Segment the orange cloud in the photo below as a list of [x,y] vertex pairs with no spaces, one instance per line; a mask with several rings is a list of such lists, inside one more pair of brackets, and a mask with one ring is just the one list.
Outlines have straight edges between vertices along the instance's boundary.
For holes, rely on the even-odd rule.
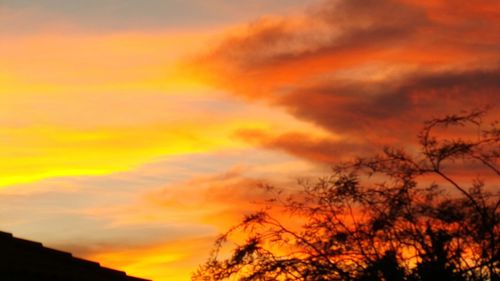
[[[211,83],[236,95],[251,100],[262,100],[276,107],[282,108],[297,118],[313,123],[344,139],[363,146],[412,143],[423,121],[432,117],[487,105],[494,108],[500,106],[497,96],[500,91],[500,39],[499,4],[489,0],[471,2],[463,1],[427,1],[385,0],[381,1],[326,1],[308,11],[304,15],[260,20],[243,28],[236,34],[229,33],[216,48],[194,60],[193,64]],[[300,150],[304,152],[312,143],[306,138],[301,149],[289,147],[294,138],[282,138],[271,143],[295,154]],[[311,153],[300,153],[307,158],[311,159]],[[349,154],[354,150],[364,153],[351,145]],[[322,163],[328,156],[316,157]]]
[[158,191],[152,193],[148,196],[150,203],[160,207],[165,210],[170,210],[186,214],[190,214],[190,220],[199,223],[216,226],[219,231],[223,231],[239,221],[244,214],[262,207],[257,202],[262,202],[265,198],[265,191],[258,186],[264,181],[246,176],[238,167],[225,173],[213,175],[196,177],[185,182],[172,186],[168,186]]
[[374,148],[365,143],[356,144],[353,140],[349,141],[331,136],[314,136],[306,133],[294,132],[290,132],[274,135],[265,131],[257,130],[242,130],[237,133],[239,137],[255,144],[266,148],[282,150],[300,158],[306,159],[310,161],[325,164],[333,164],[342,161],[350,160],[358,154],[364,154]]

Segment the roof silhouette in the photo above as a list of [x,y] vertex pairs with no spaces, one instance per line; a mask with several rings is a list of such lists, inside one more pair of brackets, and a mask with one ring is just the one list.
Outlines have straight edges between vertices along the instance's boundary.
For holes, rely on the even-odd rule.
[[75,257],[69,253],[45,247],[41,243],[13,237],[12,234],[0,231],[0,280],[5,281],[148,281],[144,279],[128,276],[125,272],[100,266],[99,263]]

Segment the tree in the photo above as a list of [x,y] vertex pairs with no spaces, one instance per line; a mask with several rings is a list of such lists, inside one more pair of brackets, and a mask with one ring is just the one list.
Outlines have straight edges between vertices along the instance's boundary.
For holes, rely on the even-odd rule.
[[[413,156],[401,149],[386,148],[378,155],[337,165],[331,175],[313,182],[302,181],[299,193],[264,185],[270,196],[262,210],[247,216],[241,222],[219,237],[209,258],[193,276],[193,280],[349,280],[357,281],[380,280],[392,281],[401,280],[500,280],[500,187],[498,181],[488,187],[482,178],[463,180],[463,170],[485,171],[490,179],[497,180],[500,172],[496,165],[500,152],[500,132],[495,122],[484,129],[484,110],[452,115],[426,122],[418,137],[419,152]],[[472,128],[480,134],[472,138],[458,135],[444,138],[437,136],[439,130],[453,136],[456,128],[463,130]],[[233,237],[243,235],[247,239],[233,247]],[[278,219],[280,212],[293,220]],[[229,245],[230,254],[224,252]]]

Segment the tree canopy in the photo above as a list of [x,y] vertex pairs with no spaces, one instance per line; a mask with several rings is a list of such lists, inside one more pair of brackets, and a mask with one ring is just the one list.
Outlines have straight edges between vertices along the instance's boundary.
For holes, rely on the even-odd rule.
[[[411,151],[386,147],[380,154],[337,165],[329,176],[313,181],[301,181],[301,191],[291,191],[264,185],[270,196],[261,210],[246,216],[241,222],[219,237],[209,258],[193,275],[192,280],[349,280],[358,281],[381,280],[391,281],[402,280],[500,280],[500,172],[496,164],[500,153],[500,131],[495,123],[484,125],[485,111],[481,110],[452,115],[427,121],[418,136],[418,148]],[[472,129],[475,136],[467,134]],[[283,220],[283,213],[289,218]]]

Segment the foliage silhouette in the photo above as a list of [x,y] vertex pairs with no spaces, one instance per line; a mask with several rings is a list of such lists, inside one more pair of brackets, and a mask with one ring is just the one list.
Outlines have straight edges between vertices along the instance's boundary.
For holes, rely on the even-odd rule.
[[[218,238],[210,257],[192,276],[192,280],[347,280],[360,281],[383,280],[389,281],[404,280],[414,281],[427,280],[500,280],[500,187],[498,182],[499,170],[496,165],[500,152],[500,133],[496,122],[484,128],[484,110],[462,113],[428,121],[418,136],[419,150],[414,157],[402,149],[386,148],[381,154],[336,166],[331,175],[314,182],[302,181],[300,191],[293,192],[265,185],[270,197],[263,209],[245,217],[243,221]],[[488,187],[481,178],[463,180],[463,173],[468,170],[486,172],[493,185]],[[463,136],[464,129],[475,129],[478,134],[474,138]],[[246,239],[243,244],[231,247],[235,242],[242,234]],[[438,131],[444,132],[447,137],[438,137]],[[228,245],[231,255],[226,253]]]

